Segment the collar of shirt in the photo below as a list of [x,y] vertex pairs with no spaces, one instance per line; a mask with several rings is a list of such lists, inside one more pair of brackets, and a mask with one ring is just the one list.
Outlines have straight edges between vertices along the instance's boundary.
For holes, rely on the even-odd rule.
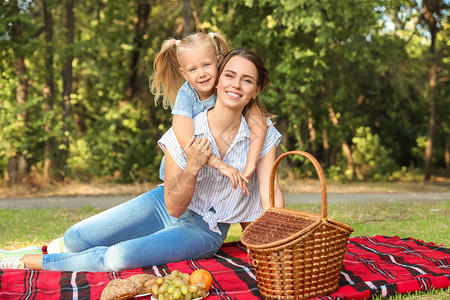
[[[201,135],[206,137],[210,140],[212,145],[217,148],[211,131],[209,127],[207,116],[209,111],[204,111],[198,115],[195,119],[195,124],[194,135],[199,136]],[[250,139],[250,130],[244,116],[241,114],[241,119],[240,126],[227,152],[230,151],[235,144],[245,138]]]

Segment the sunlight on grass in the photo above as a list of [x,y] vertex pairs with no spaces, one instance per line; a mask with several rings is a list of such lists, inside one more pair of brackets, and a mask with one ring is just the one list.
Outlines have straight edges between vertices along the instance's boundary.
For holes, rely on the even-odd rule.
[[72,225],[88,217],[101,212],[101,210],[90,207],[84,207],[76,209],[30,209],[10,210],[0,209],[0,232],[2,232],[0,239],[0,248],[11,250],[33,245],[44,246],[54,239],[63,235],[66,229]]
[[[412,201],[410,202],[375,202],[332,204],[328,204],[328,217],[342,222],[354,228],[353,236],[372,236],[376,235],[395,236],[417,239],[438,244],[450,245],[450,201]],[[0,249],[15,249],[31,245],[45,245],[55,238],[62,236],[67,228],[79,221],[102,211],[91,207],[85,207],[77,209],[34,209],[12,210],[0,209],[0,230],[2,234],[0,238]],[[297,204],[288,206],[288,208],[301,211],[320,214],[320,204]],[[233,224],[230,228],[226,242],[240,240],[242,232],[240,224]]]

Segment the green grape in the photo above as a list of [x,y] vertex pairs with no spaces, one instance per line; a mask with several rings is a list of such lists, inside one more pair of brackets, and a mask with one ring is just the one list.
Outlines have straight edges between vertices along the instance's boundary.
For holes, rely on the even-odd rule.
[[185,281],[189,281],[190,277],[191,276],[187,273],[183,273],[183,280]]
[[209,293],[205,290],[203,289],[199,292],[201,293],[199,293],[202,298],[206,298],[208,294]]
[[190,284],[188,287],[188,291],[192,293],[196,293],[198,290],[198,286],[194,284]]
[[173,284],[177,287],[181,287],[183,285],[183,281],[182,279],[178,277],[179,278],[175,278],[173,281]]
[[205,289],[206,286],[205,283],[201,282],[197,282],[196,284],[199,288],[204,289]]
[[173,294],[174,290],[175,292],[176,286],[172,284],[168,287],[167,292],[167,293],[172,294]]
[[158,294],[165,294],[169,286],[169,283],[167,282],[165,282],[159,286]]
[[173,291],[173,295],[174,299],[178,299],[180,298],[182,294],[180,288],[176,288],[174,292]]
[[171,273],[167,275],[163,278],[166,279],[164,280],[171,281],[176,277],[174,273]]
[[189,300],[193,299],[192,294],[191,292],[188,292],[185,296],[184,300]]
[[160,277],[159,276],[156,280],[156,282],[159,286],[160,285],[164,282],[164,278]]
[[186,285],[182,285],[180,288],[182,293],[185,295],[187,295],[188,291],[188,286]]
[[169,294],[165,293],[163,296],[163,300],[169,300],[170,296],[169,298]]
[[156,296],[158,295],[159,287],[159,285],[155,282],[152,286],[152,293]]
[[178,276],[180,272],[177,270],[173,270],[171,274],[173,274],[174,277],[177,277]]

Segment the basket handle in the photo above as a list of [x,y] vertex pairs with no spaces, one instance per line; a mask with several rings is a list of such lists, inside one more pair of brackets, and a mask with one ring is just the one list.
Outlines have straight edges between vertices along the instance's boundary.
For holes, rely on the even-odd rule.
[[274,196],[274,186],[276,171],[281,160],[285,157],[289,155],[300,155],[306,158],[311,161],[315,169],[318,174],[321,188],[322,203],[321,218],[326,220],[327,216],[327,193],[325,179],[322,168],[317,160],[309,153],[302,151],[289,151],[281,154],[275,162],[273,166],[270,174],[269,183],[269,193],[270,207],[274,207],[275,203]]

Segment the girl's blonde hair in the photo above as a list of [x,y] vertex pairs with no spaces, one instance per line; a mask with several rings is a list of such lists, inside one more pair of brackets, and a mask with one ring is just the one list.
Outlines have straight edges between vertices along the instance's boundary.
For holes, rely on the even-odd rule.
[[160,51],[156,57],[153,64],[154,72],[150,79],[150,87],[152,92],[155,96],[155,104],[158,104],[160,98],[162,98],[163,108],[173,107],[178,91],[185,81],[184,77],[179,70],[180,66],[179,56],[182,52],[195,47],[210,47],[214,50],[216,55],[220,55],[222,58],[230,51],[225,36],[218,32],[208,34],[200,32],[193,34],[187,36],[181,40],[177,40],[172,38],[164,41]]

